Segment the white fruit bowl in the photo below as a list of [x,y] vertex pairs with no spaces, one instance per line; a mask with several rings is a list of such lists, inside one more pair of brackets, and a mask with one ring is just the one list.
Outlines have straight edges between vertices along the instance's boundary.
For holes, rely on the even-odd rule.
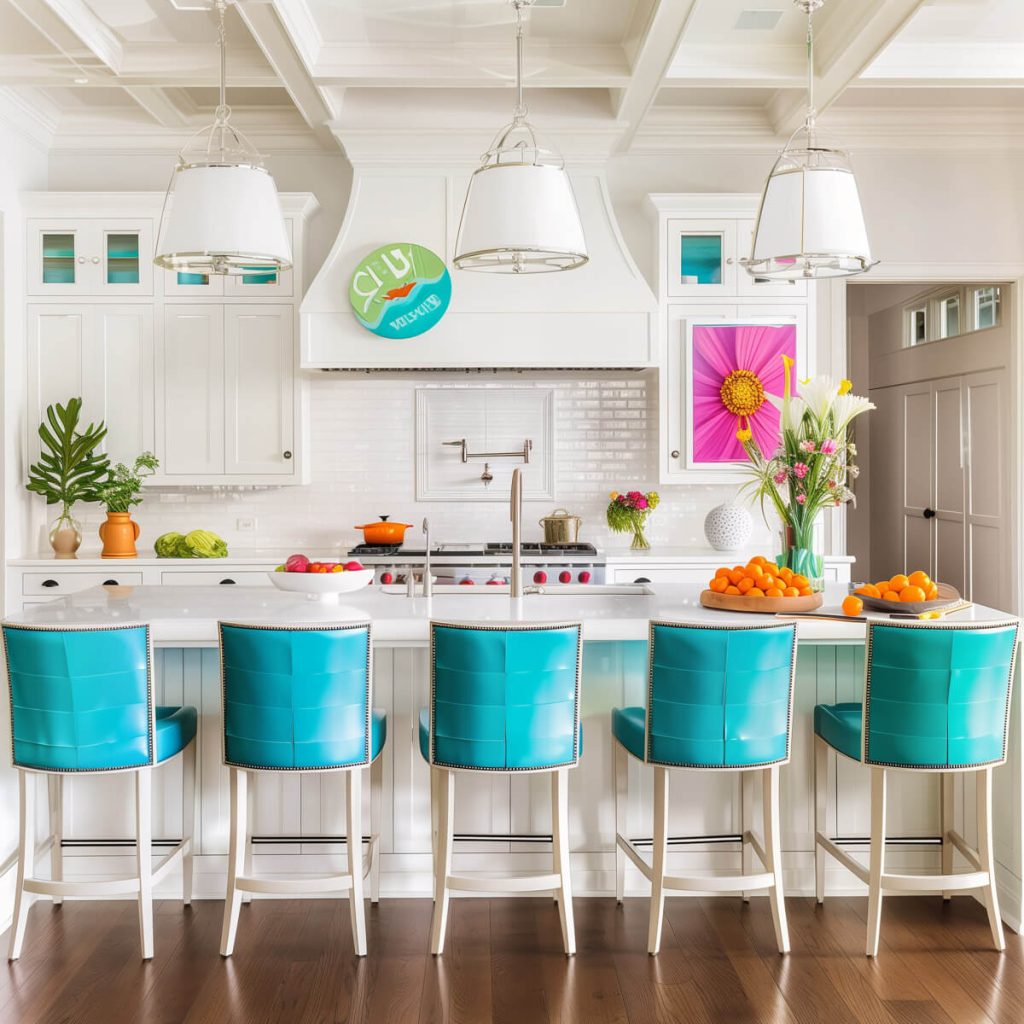
[[346,571],[331,573],[305,573],[269,572],[268,575],[272,583],[280,590],[291,593],[303,594],[312,600],[330,601],[336,600],[340,594],[353,592],[364,588],[372,582],[375,574],[371,568],[355,571]]

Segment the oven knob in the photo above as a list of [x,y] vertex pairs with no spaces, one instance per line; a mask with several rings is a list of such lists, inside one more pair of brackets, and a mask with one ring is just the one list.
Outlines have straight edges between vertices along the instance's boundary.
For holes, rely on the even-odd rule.
[[567,584],[571,582],[572,576],[570,572],[564,569],[559,575],[559,582],[563,584]]
[[591,572],[584,570],[579,573],[578,578],[579,583],[583,584],[587,584],[591,582],[592,576]]
[[387,571],[382,573],[380,577],[380,583],[384,585],[391,585],[394,581],[394,573]]
[[540,570],[534,573],[533,580],[534,584],[545,584],[548,579],[547,573],[542,570]]

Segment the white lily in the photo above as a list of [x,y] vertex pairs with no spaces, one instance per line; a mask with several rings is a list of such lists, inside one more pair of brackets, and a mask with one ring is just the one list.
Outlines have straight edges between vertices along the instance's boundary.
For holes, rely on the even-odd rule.
[[791,396],[788,401],[778,395],[768,394],[767,398],[781,413],[780,421],[782,430],[796,433],[801,425],[805,413],[808,407],[804,399],[798,396]]
[[836,397],[832,407],[835,424],[835,433],[840,433],[856,417],[867,411],[875,409],[876,405],[867,398],[847,393]]
[[819,422],[825,419],[838,396],[839,386],[835,380],[826,375],[820,375],[798,385],[799,396],[805,401],[807,407]]

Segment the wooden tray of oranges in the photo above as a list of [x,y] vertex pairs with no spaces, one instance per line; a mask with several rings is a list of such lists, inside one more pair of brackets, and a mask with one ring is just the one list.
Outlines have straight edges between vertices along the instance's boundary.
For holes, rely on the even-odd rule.
[[717,570],[715,576],[700,596],[700,602],[705,607],[718,610],[765,614],[805,612],[813,611],[823,604],[823,593],[812,591],[809,579],[786,568],[780,568],[762,556],[755,556],[746,566],[724,567]]
[[864,607],[877,611],[919,614],[948,607],[960,603],[961,597],[956,588],[951,585],[933,582],[925,572],[919,570],[906,574],[896,574],[888,580],[882,580],[877,583],[856,585],[852,590],[863,602]]

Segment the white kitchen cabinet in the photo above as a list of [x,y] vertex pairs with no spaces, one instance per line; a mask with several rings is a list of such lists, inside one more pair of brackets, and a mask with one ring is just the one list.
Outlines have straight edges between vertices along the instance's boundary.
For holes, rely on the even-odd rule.
[[157,453],[162,461],[158,483],[271,483],[298,479],[300,460],[296,447],[297,425],[296,378],[294,368],[294,313],[291,305],[172,304],[164,308],[163,336],[158,347],[157,372]]
[[108,431],[103,447],[113,462],[131,462],[140,452],[154,448],[153,398],[153,360],[154,328],[151,304],[111,304],[41,304],[28,307],[29,443],[29,457],[33,462],[39,455],[38,427],[48,406],[80,395],[83,400],[81,423],[105,421]]
[[102,296],[153,295],[153,220],[149,217],[111,218],[67,217],[63,218],[29,218],[28,224],[27,281],[29,294],[35,296]]

